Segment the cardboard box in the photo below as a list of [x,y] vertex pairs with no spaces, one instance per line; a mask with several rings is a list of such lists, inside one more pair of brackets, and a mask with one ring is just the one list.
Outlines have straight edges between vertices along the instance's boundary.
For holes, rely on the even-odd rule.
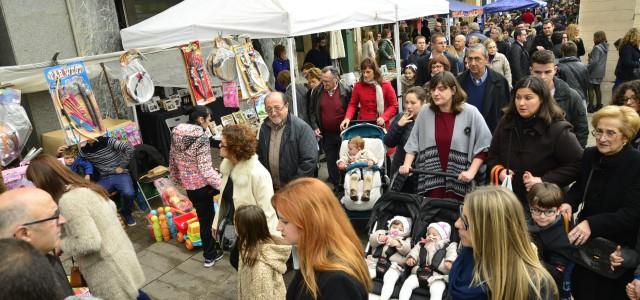
[[[49,154],[55,156],[57,151],[58,147],[66,144],[65,141],[64,134],[62,130],[57,130],[44,133],[41,137],[41,141],[43,149],[43,153]],[[103,120],[103,123],[107,129],[118,126],[131,121],[126,119],[110,119],[108,118]]]

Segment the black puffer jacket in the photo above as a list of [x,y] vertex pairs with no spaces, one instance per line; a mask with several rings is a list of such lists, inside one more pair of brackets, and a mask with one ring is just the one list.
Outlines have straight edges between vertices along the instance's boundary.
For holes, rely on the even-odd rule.
[[583,100],[587,102],[589,83],[589,73],[586,65],[581,62],[578,58],[573,56],[571,57],[567,57],[561,58],[558,62],[558,76],[568,84],[572,88],[578,92]]
[[586,109],[583,101],[578,93],[574,90],[565,82],[562,79],[554,78],[554,85],[555,87],[554,98],[558,104],[565,112],[565,120],[573,125],[573,131],[577,138],[583,148],[586,147],[588,139],[588,122]]
[[620,48],[619,53],[619,58],[616,67],[615,72],[616,78],[622,82],[631,81],[631,80],[640,79],[633,74],[633,69],[640,67],[640,49],[631,45],[627,44]]

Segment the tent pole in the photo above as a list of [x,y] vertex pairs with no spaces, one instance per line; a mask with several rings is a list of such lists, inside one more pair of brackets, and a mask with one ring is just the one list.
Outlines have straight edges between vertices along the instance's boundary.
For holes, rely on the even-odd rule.
[[294,41],[294,37],[288,37],[288,55],[290,63],[290,69],[292,96],[293,111],[295,116],[298,116],[297,101],[296,85],[295,72],[296,67],[294,63],[295,61],[293,60],[294,56],[293,45]]
[[399,31],[398,8],[396,4],[395,8],[396,16],[396,21],[394,25],[394,36],[395,48],[394,55],[395,53],[396,73],[396,80],[398,95],[395,97],[402,99],[398,103],[398,112],[403,112],[402,108],[403,101],[401,96],[402,94],[401,78],[400,78],[402,70],[401,67],[400,55],[401,49],[400,50]]
[[447,38],[449,45],[452,44],[451,34],[450,29],[451,25],[450,21],[450,14],[447,14],[446,19],[446,32]]

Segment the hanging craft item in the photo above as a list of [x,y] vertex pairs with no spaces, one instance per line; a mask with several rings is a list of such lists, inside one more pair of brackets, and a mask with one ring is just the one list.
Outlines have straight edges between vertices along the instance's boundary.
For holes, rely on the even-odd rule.
[[45,77],[48,83],[55,110],[65,135],[65,140],[68,145],[74,144],[87,139],[94,139],[103,135],[105,131],[105,127],[102,122],[102,116],[99,109],[83,62],[73,62],[68,64],[55,66],[44,69]]
[[130,50],[120,56],[121,70],[122,73],[120,83],[121,89],[128,106],[133,106],[137,104],[142,104],[148,101],[153,97],[154,91],[154,84],[148,72],[144,68],[140,62],[145,58],[138,50]]
[[254,50],[250,41],[246,42],[247,43],[232,47],[236,57],[236,67],[240,79],[239,82],[241,90],[242,99],[247,99],[255,97],[263,93],[269,92],[269,89],[265,79],[265,74],[268,79],[268,69],[261,56],[258,52]]
[[200,46],[198,41],[194,41],[187,45],[181,47],[181,50],[183,57],[193,103],[199,105],[204,105],[215,101],[215,96],[211,87],[208,73],[206,72],[204,62],[201,51]]
[[223,93],[223,98],[224,106],[228,108],[238,108],[239,106],[238,96],[237,89],[238,88],[236,82],[232,81],[228,81],[230,82],[224,82],[222,83]]
[[21,91],[8,88],[6,89],[0,89],[0,163],[3,167],[8,165],[14,160],[19,157],[22,150],[32,130],[32,126],[24,109],[20,104],[21,98]]
[[233,41],[219,37],[215,38],[213,47],[211,52],[207,58],[207,67],[211,74],[219,78],[222,82],[230,81],[234,81],[237,79],[236,62],[235,55],[231,48]]

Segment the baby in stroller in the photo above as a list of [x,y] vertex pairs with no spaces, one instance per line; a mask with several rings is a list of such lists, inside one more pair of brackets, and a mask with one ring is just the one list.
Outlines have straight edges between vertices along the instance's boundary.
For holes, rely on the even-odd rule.
[[400,291],[399,300],[407,300],[411,297],[413,290],[420,287],[430,290],[430,300],[437,300],[442,299],[448,278],[448,274],[457,255],[457,243],[449,241],[451,230],[450,224],[443,222],[437,222],[428,224],[426,237],[414,246],[407,256],[406,265],[412,267],[411,274],[405,281]]
[[[338,167],[340,170],[344,170],[350,165],[358,163],[363,163],[370,167],[371,167],[377,163],[375,156],[372,152],[365,148],[365,142],[363,138],[359,136],[356,136],[348,141],[348,151],[347,155],[343,155],[337,162]],[[373,182],[373,171],[369,170],[361,171],[357,168],[351,170],[348,175],[350,182],[350,189],[349,194],[352,201],[358,201],[357,189],[359,181],[364,179],[363,188],[363,194],[361,200],[364,201],[369,201]]]
[[383,278],[383,284],[380,299],[389,299],[393,293],[397,280],[403,272],[406,261],[406,256],[411,249],[411,239],[410,235],[411,229],[411,219],[401,216],[394,216],[389,222],[388,230],[378,230],[370,235],[370,244],[373,250],[372,254],[367,258],[369,266],[369,271],[372,278]]

